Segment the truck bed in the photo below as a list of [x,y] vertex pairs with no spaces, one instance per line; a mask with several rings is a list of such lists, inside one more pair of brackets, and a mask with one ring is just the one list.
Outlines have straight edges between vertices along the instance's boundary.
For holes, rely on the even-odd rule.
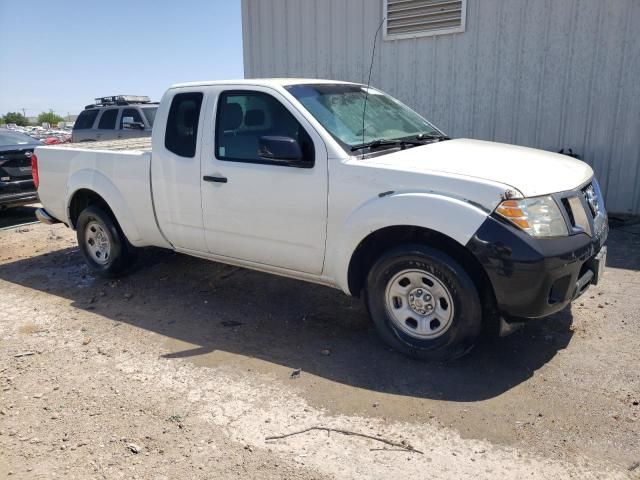
[[99,141],[93,142],[86,142],[55,145],[51,148],[77,149],[88,150],[119,151],[133,151],[144,152],[151,151],[151,137],[145,137],[141,138],[137,138]]
[[102,198],[111,210],[128,239],[135,246],[169,246],[162,236],[156,223],[150,183],[151,153],[151,138],[134,138],[94,142],[86,142],[37,147],[35,152],[38,158],[40,178],[39,196],[48,213],[55,218],[73,226],[70,206],[76,193],[90,192]]

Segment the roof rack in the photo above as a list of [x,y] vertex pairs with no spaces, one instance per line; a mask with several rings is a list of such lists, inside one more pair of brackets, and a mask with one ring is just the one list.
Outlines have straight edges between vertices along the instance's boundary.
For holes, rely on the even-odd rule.
[[99,97],[95,98],[95,104],[86,105],[85,109],[103,106],[122,105],[152,103],[148,96],[130,95],[116,95],[112,96]]

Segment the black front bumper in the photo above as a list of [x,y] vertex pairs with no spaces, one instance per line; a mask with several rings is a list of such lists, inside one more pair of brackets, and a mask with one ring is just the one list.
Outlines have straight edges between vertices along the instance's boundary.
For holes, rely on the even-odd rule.
[[585,290],[598,279],[597,256],[604,244],[608,234],[607,226],[596,236],[592,237],[584,233],[576,234],[561,238],[539,239],[534,238],[499,217],[491,215],[483,224],[469,242],[467,246],[483,266],[491,282],[496,297],[498,310],[508,319],[537,318],[548,316],[562,309]]

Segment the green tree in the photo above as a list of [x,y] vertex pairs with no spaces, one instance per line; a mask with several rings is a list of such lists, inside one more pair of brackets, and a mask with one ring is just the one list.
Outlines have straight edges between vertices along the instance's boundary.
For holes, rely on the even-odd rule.
[[15,124],[19,126],[27,126],[28,122],[25,116],[18,112],[9,112],[2,117],[3,123],[10,124]]
[[38,124],[47,123],[53,126],[60,122],[64,121],[63,117],[60,116],[54,113],[52,109],[48,112],[43,112],[38,115]]

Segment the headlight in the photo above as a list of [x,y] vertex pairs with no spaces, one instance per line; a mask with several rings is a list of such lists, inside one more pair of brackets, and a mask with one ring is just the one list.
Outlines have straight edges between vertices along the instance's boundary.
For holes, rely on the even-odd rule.
[[534,237],[545,237],[568,236],[568,231],[567,226],[563,216],[559,208],[554,199],[550,196],[519,199],[505,200],[497,207],[496,212],[529,234]]

